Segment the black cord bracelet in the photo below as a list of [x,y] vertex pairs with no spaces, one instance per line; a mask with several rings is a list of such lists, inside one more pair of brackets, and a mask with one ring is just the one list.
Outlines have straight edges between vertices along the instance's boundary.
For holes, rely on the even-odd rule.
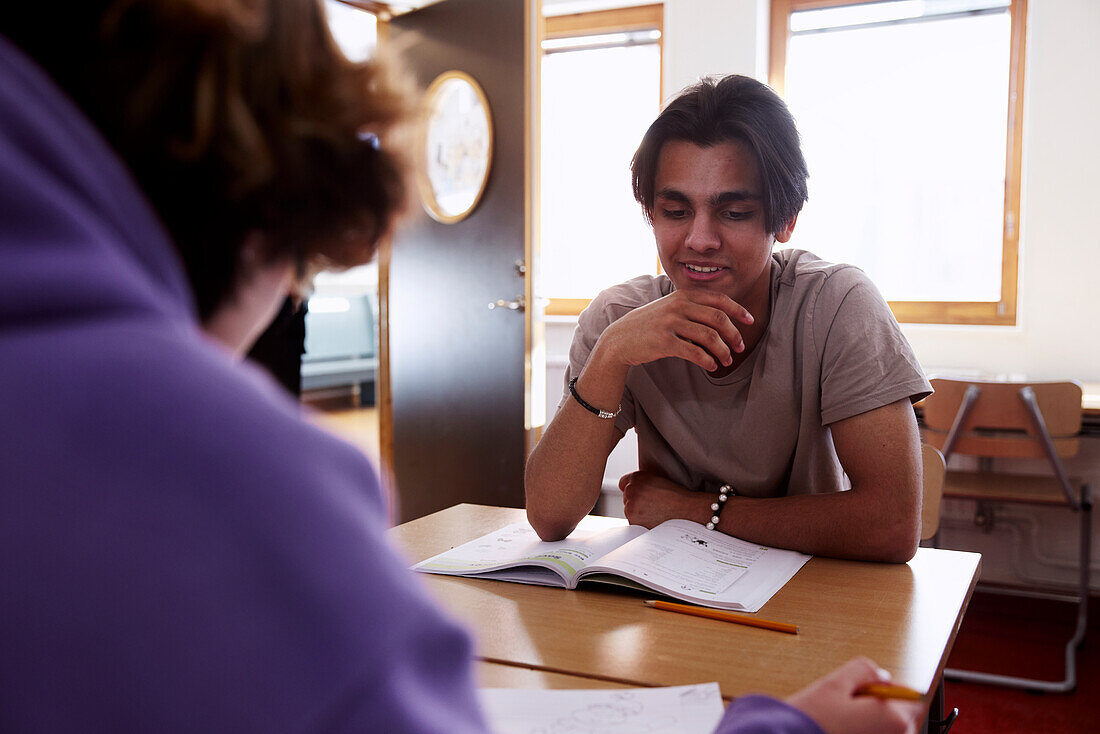
[[599,409],[591,405],[581,398],[576,389],[575,385],[579,377],[574,376],[569,381],[568,386],[571,394],[578,404],[591,413],[602,419],[614,419],[621,411],[621,403],[614,413]]

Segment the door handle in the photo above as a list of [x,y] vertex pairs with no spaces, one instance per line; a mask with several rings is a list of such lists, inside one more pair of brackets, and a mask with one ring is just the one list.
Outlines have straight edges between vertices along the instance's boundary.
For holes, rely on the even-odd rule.
[[508,301],[500,299],[487,305],[490,310],[494,310],[498,308],[502,308],[514,311],[524,312],[526,307],[525,297],[522,295],[517,295],[513,301]]

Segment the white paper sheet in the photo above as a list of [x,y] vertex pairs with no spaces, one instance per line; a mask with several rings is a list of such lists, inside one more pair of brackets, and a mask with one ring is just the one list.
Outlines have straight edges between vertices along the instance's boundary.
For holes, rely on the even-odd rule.
[[724,709],[717,682],[687,686],[653,688],[578,690],[482,689],[479,694],[494,734],[711,734],[722,716]]

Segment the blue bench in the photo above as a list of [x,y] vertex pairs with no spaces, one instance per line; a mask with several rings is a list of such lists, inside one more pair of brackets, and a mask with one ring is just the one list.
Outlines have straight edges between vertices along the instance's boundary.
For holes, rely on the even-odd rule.
[[302,360],[301,375],[303,391],[343,387],[355,388],[365,383],[373,383],[377,380],[378,356],[376,328],[373,303],[371,295],[349,296],[315,296],[311,298],[305,320],[305,353]]

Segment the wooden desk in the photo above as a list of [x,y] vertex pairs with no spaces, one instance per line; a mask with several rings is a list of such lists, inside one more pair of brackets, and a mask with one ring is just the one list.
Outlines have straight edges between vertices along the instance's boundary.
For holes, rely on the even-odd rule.
[[483,661],[478,661],[475,670],[479,687],[494,688],[563,689],[618,689],[630,687],[625,684],[562,673],[550,672],[523,667]]
[[[485,580],[428,575],[422,578],[439,602],[473,631],[479,660],[489,663],[633,686],[682,685],[717,681],[725,699],[756,691],[783,698],[857,655],[866,655],[893,673],[896,682],[923,691],[929,699],[951,648],[979,573],[980,555],[923,548],[909,565],[881,564],[814,558],[760,611],[760,617],[798,623],[802,631],[796,636],[654,610],[641,604],[641,596],[604,590],[567,590]],[[522,510],[461,504],[391,529],[391,536],[414,563],[526,517]]]

